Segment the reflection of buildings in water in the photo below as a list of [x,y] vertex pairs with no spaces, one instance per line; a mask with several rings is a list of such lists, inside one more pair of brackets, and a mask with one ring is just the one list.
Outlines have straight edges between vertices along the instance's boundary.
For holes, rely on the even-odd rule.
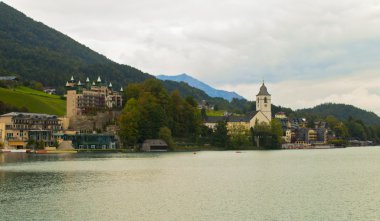
[[11,163],[19,162],[23,162],[28,161],[29,157],[30,154],[24,153],[4,153],[0,154],[0,164]]

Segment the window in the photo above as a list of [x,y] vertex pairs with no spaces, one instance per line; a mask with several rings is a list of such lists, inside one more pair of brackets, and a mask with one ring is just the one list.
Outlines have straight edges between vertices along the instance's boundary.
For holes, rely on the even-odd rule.
[[264,103],[267,103],[267,97],[264,98]]

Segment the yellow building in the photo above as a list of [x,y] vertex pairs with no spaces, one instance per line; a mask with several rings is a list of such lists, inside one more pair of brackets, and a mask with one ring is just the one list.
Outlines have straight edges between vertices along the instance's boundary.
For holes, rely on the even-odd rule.
[[0,138],[6,147],[15,148],[25,148],[28,142],[32,140],[36,142],[43,142],[45,146],[52,146],[55,141],[53,134],[54,133],[62,130],[62,126],[60,121],[57,116],[53,115],[44,114],[28,113],[16,112],[12,112],[0,116],[0,124],[1,138]]

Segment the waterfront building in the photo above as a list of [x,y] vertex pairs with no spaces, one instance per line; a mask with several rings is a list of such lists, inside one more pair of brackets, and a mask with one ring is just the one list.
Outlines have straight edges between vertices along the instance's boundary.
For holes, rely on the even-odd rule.
[[141,150],[146,152],[150,152],[154,151],[159,152],[164,151],[168,151],[168,146],[166,142],[164,140],[160,139],[146,139],[142,145],[142,146]]
[[71,141],[73,148],[78,149],[116,149],[117,147],[117,141],[114,135],[104,134],[67,134],[63,135],[63,140],[66,141]]
[[95,81],[91,82],[88,77],[83,84],[79,79],[77,83],[72,76],[69,82],[68,80],[65,85],[66,89],[67,106],[66,109],[67,118],[71,119],[81,115],[95,114],[99,111],[121,109],[122,107],[122,88],[118,91],[114,90],[112,83],[108,84],[102,81],[100,77]]
[[43,142],[44,146],[54,146],[55,140],[53,134],[57,132],[62,130],[62,126],[60,121],[57,116],[53,115],[32,113],[12,112],[0,116],[0,121],[1,139],[5,146],[18,149],[25,148],[27,145],[27,143],[33,141],[38,143]]

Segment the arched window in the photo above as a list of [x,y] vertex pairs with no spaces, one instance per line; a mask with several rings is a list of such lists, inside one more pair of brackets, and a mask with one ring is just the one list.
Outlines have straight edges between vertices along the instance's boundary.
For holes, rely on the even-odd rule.
[[267,103],[267,97],[264,98],[264,103]]

